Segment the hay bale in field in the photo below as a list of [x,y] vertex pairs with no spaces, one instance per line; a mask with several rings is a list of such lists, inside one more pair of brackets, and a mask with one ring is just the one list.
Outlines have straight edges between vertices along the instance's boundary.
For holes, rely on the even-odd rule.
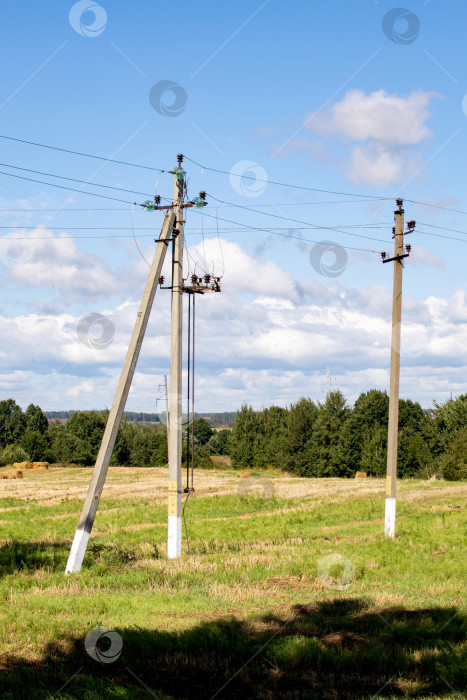
[[14,479],[23,478],[23,472],[21,471],[9,471],[11,472],[6,472],[1,475],[2,480],[3,479]]
[[356,471],[355,476],[356,479],[361,478],[367,478],[367,472]]
[[16,462],[12,464],[12,468],[15,469],[33,469],[33,463],[29,461],[26,461],[18,463]]
[[33,466],[32,468],[36,470],[37,469],[48,469],[49,467],[49,463],[47,462],[32,462]]
[[231,458],[228,456],[210,455],[210,459],[213,464],[214,468],[225,469],[231,467]]

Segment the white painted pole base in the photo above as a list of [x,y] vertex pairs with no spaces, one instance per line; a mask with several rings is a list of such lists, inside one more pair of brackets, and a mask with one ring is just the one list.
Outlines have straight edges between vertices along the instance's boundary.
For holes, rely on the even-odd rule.
[[66,567],[65,574],[76,573],[80,571],[87,547],[90,536],[90,534],[84,530],[77,530],[73,542]]
[[168,517],[168,557],[169,559],[181,557],[182,529],[182,516],[170,515]]
[[388,537],[394,538],[395,532],[395,525],[396,503],[396,498],[387,497],[385,500],[385,536]]

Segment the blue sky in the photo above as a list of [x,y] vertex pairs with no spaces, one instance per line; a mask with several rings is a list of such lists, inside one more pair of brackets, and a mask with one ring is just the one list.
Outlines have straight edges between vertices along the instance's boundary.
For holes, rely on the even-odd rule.
[[[388,386],[392,268],[381,264],[378,251],[390,250],[395,195],[406,198],[406,218],[418,221],[404,277],[401,395],[420,400],[424,406],[466,390],[465,245],[467,226],[465,185],[467,86],[464,76],[466,8],[461,3],[405,2],[399,13],[387,0],[325,3],[281,2],[187,3],[60,2],[3,5],[0,50],[5,70],[0,91],[1,135],[169,171],[180,151],[206,169],[186,159],[189,196],[208,191],[206,214],[191,212],[187,223],[187,271],[207,269],[223,276],[223,294],[201,299],[198,305],[198,408],[202,411],[234,409],[246,400],[258,408],[274,403],[286,405],[304,395],[323,400],[327,365],[351,403],[361,391]],[[102,408],[110,405],[148,269],[133,239],[133,227],[141,252],[149,260],[162,217],[131,206],[157,194],[171,197],[171,175],[0,139],[0,225],[0,395],[47,408]],[[169,292],[159,291],[127,408],[134,410],[161,410],[161,382],[169,367]],[[78,323],[90,313],[106,317],[114,330],[102,348],[77,336]],[[8,173],[85,190],[78,193],[12,177]],[[86,185],[17,169],[25,168],[84,181]],[[91,182],[134,192],[93,187]],[[241,171],[264,182],[239,178]],[[93,197],[90,191],[125,201]],[[170,80],[177,88],[160,93]]]

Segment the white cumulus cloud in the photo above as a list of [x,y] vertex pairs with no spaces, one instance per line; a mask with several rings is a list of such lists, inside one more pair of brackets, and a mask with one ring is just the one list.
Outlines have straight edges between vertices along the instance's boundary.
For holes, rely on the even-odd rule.
[[[346,173],[351,181],[381,186],[396,183],[419,172],[424,164],[423,156],[417,148],[421,143],[433,136],[432,130],[428,127],[427,122],[430,116],[429,107],[433,99],[440,96],[432,92],[416,91],[405,97],[379,90],[366,94],[361,89],[349,90],[340,101],[333,104],[327,113],[310,114],[304,122],[305,128],[320,137],[320,149],[324,148],[323,142],[332,137],[338,137],[351,146],[348,157],[344,159]],[[314,144],[302,140],[292,142],[289,146],[289,150],[304,150],[312,153],[316,151]]]
[[373,141],[393,147],[405,147],[417,144],[433,134],[425,123],[429,116],[428,105],[437,94],[430,92],[417,91],[406,97],[388,94],[382,89],[366,95],[362,90],[349,90],[341,101],[334,104],[328,115],[308,119],[306,125],[308,129],[317,132],[343,135],[353,141]]
[[[225,277],[224,293],[206,295],[196,304],[197,386],[200,410],[224,410],[237,407],[245,400],[258,406],[295,401],[301,394],[319,398],[325,386],[326,365],[331,366],[337,384],[351,402],[364,390],[388,387],[390,351],[392,296],[384,286],[345,289],[336,279],[327,283],[295,282],[278,264],[248,255],[236,243],[221,242],[229,270]],[[0,398],[14,397],[26,405],[32,400],[46,408],[89,408],[110,405],[139,307],[139,300],[130,299],[98,310],[111,322],[115,331],[108,346],[102,349],[89,346],[77,332],[81,316],[79,312],[58,313],[55,308],[15,315],[0,314]],[[449,298],[431,296],[423,301],[404,295],[401,358],[401,393],[430,405],[432,398],[443,398],[447,387],[454,392],[465,390],[466,365],[461,351],[467,344],[467,291],[459,289]],[[132,410],[155,410],[159,387],[170,364],[170,293],[159,290],[143,346],[128,406]],[[189,248],[192,264],[204,254],[209,267],[219,250],[218,240]]]

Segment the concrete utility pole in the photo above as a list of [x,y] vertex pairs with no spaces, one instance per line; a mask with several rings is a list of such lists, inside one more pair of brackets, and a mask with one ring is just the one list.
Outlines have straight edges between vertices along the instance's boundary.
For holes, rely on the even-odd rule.
[[182,458],[182,334],[184,282],[183,277],[183,235],[184,213],[183,205],[184,189],[184,172],[181,166],[184,157],[179,154],[178,159],[179,166],[174,170],[173,195],[173,210],[175,217],[173,274],[172,287],[171,328],[170,410],[170,415],[168,420],[169,434],[168,534],[168,559],[181,557],[182,527],[182,472],[181,468]]
[[169,416],[169,398],[168,394],[167,375],[164,375],[165,395],[166,415],[167,437],[167,444],[169,450],[170,441],[170,437]]
[[[404,211],[402,207],[403,199],[396,199],[398,208],[395,212],[394,244],[394,254],[393,258],[387,258],[386,253],[382,253],[383,263],[394,261],[393,296],[391,352],[389,413],[388,432],[387,466],[385,512],[385,521],[384,530],[385,536],[393,538],[395,533],[396,488],[398,437],[399,395],[400,361],[401,329],[403,258],[408,256],[411,247],[407,245],[407,252],[404,254]],[[416,222],[409,222],[409,226],[412,231]]]
[[94,468],[91,480],[71,549],[66,568],[66,573],[80,572],[105,480],[121,420],[132,381],[162,269],[168,243],[161,242],[170,240],[176,216],[174,211],[167,211],[157,245],[131,339],[100,448]]

